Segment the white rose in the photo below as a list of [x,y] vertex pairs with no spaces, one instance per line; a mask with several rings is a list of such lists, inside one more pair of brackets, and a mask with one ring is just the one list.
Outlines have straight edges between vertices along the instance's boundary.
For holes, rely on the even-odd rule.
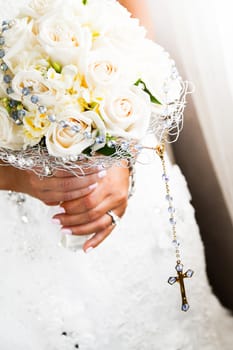
[[97,50],[90,53],[89,58],[86,69],[86,78],[87,84],[94,88],[108,87],[116,84],[120,76],[120,68],[119,59],[117,63],[116,55],[114,59],[109,53],[109,51],[103,50]]
[[139,21],[136,19],[130,18],[131,14],[122,6],[116,1],[111,1],[105,0],[99,1],[93,0],[88,2],[87,8],[89,17],[87,23],[93,24],[92,30],[95,39],[94,44],[95,48],[105,47],[107,45],[119,50],[124,54],[133,51],[140,49],[140,41],[144,39],[146,32],[144,28],[139,25]]
[[134,86],[131,90],[124,90],[119,87],[117,91],[110,93],[108,97],[102,102],[100,111],[106,125],[107,132],[108,132],[113,136],[118,136],[126,138],[130,138],[139,140],[144,136],[148,128],[151,114],[151,105],[150,101],[149,96],[140,89]]
[[35,70],[28,71],[21,71],[17,73],[14,77],[12,81],[12,86],[14,93],[11,94],[11,97],[16,100],[21,101],[23,94],[23,89],[28,87],[30,94],[24,96],[23,101],[25,105],[30,107],[34,107],[36,105],[32,105],[31,99],[30,99],[32,95],[36,95],[39,99],[38,104],[47,106],[56,102],[56,92],[49,83],[49,81],[44,78],[39,71]]
[[28,4],[21,9],[19,15],[22,16],[26,16],[34,18],[38,18],[38,17],[42,16],[50,11],[51,11],[60,7],[63,1],[61,0],[31,0]]
[[1,106],[0,107],[0,147],[16,150],[22,149],[24,145],[23,140],[22,132],[22,128],[21,126],[17,126],[10,117],[6,109]]
[[[81,113],[74,109],[67,109],[59,115],[60,122],[51,124],[47,132],[46,137],[46,143],[49,154],[62,157],[69,155],[77,155],[82,153],[86,149],[90,146],[94,145],[96,136],[98,131],[105,139],[105,127],[103,122],[97,113],[90,111],[85,112]],[[68,126],[64,127],[63,123],[67,123]],[[94,146],[95,150],[99,147]],[[103,147],[103,144],[100,146]]]
[[30,51],[36,51],[35,44],[36,46],[36,38],[32,31],[33,23],[27,21],[27,17],[22,19],[17,19],[14,24],[12,28],[4,33],[6,44],[6,54],[4,60],[14,74],[20,67],[26,66],[24,60],[26,57],[22,57],[22,54],[27,53],[27,56],[35,55]]
[[86,28],[82,28],[78,21],[76,17],[72,15],[72,12],[68,13],[66,11],[63,15],[59,10],[46,17],[42,18],[38,25],[38,40],[52,61],[58,62],[64,66],[70,64],[76,64],[84,56],[85,58],[87,53],[90,49],[92,44],[92,40],[90,31]]

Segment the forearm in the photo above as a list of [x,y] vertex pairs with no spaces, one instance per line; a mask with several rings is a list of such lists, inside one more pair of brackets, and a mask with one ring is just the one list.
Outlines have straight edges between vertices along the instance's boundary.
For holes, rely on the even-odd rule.
[[[0,190],[12,190],[16,191],[17,189],[17,183],[16,179],[17,177],[16,175],[17,169],[14,168],[10,166],[4,166],[0,165]],[[1,162],[1,164],[5,164],[3,163]]]
[[128,11],[132,13],[132,16],[139,19],[141,24],[147,29],[147,36],[152,39],[154,38],[154,27],[152,19],[150,15],[149,5],[147,1],[145,0],[119,0],[119,1],[122,5],[128,9]]

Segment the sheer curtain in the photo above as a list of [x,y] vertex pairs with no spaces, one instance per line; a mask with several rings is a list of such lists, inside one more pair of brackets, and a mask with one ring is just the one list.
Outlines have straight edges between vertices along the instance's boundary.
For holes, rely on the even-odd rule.
[[193,81],[196,88],[193,98],[195,107],[208,150],[233,222],[233,39],[233,26],[232,22],[233,4],[232,0],[149,0],[154,17],[157,40],[170,51],[188,80]]

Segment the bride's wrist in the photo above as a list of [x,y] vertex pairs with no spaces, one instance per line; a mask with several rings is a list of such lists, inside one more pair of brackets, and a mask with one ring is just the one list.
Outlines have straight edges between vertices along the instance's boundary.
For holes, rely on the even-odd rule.
[[4,190],[19,191],[18,187],[19,185],[19,181],[18,174],[19,170],[11,166],[5,165],[4,164],[1,160],[0,163],[0,190]]

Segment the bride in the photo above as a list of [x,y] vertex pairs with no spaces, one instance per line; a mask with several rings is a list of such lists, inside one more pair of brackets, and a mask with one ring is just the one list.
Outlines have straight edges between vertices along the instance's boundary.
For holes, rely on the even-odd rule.
[[[167,222],[167,208],[161,176],[159,159],[153,159],[149,165],[136,165],[136,192],[127,205],[129,181],[129,169],[114,167],[107,171],[98,168],[91,174],[80,179],[60,172],[53,177],[41,180],[32,173],[20,171],[10,167],[0,167],[0,199],[1,221],[0,266],[0,341],[2,350],[11,350],[15,348],[21,350],[70,350],[74,349],[89,350],[164,350],[207,350],[232,349],[233,336],[232,332],[233,320],[221,306],[213,294],[206,278],[203,248],[186,184],[178,166],[168,166],[177,207],[178,231],[182,246],[186,268],[195,270],[195,276],[186,282],[187,293],[191,307],[187,314],[180,311],[179,285],[169,286],[167,279],[175,273],[173,249],[170,245],[170,234]],[[1,18],[10,17],[27,0],[5,2],[1,1]],[[86,238],[82,249],[64,249],[64,243],[72,248],[77,245],[77,236]],[[116,226],[111,211],[122,219]],[[132,1],[123,1],[124,5],[132,5]],[[89,240],[85,237],[95,232]]]

